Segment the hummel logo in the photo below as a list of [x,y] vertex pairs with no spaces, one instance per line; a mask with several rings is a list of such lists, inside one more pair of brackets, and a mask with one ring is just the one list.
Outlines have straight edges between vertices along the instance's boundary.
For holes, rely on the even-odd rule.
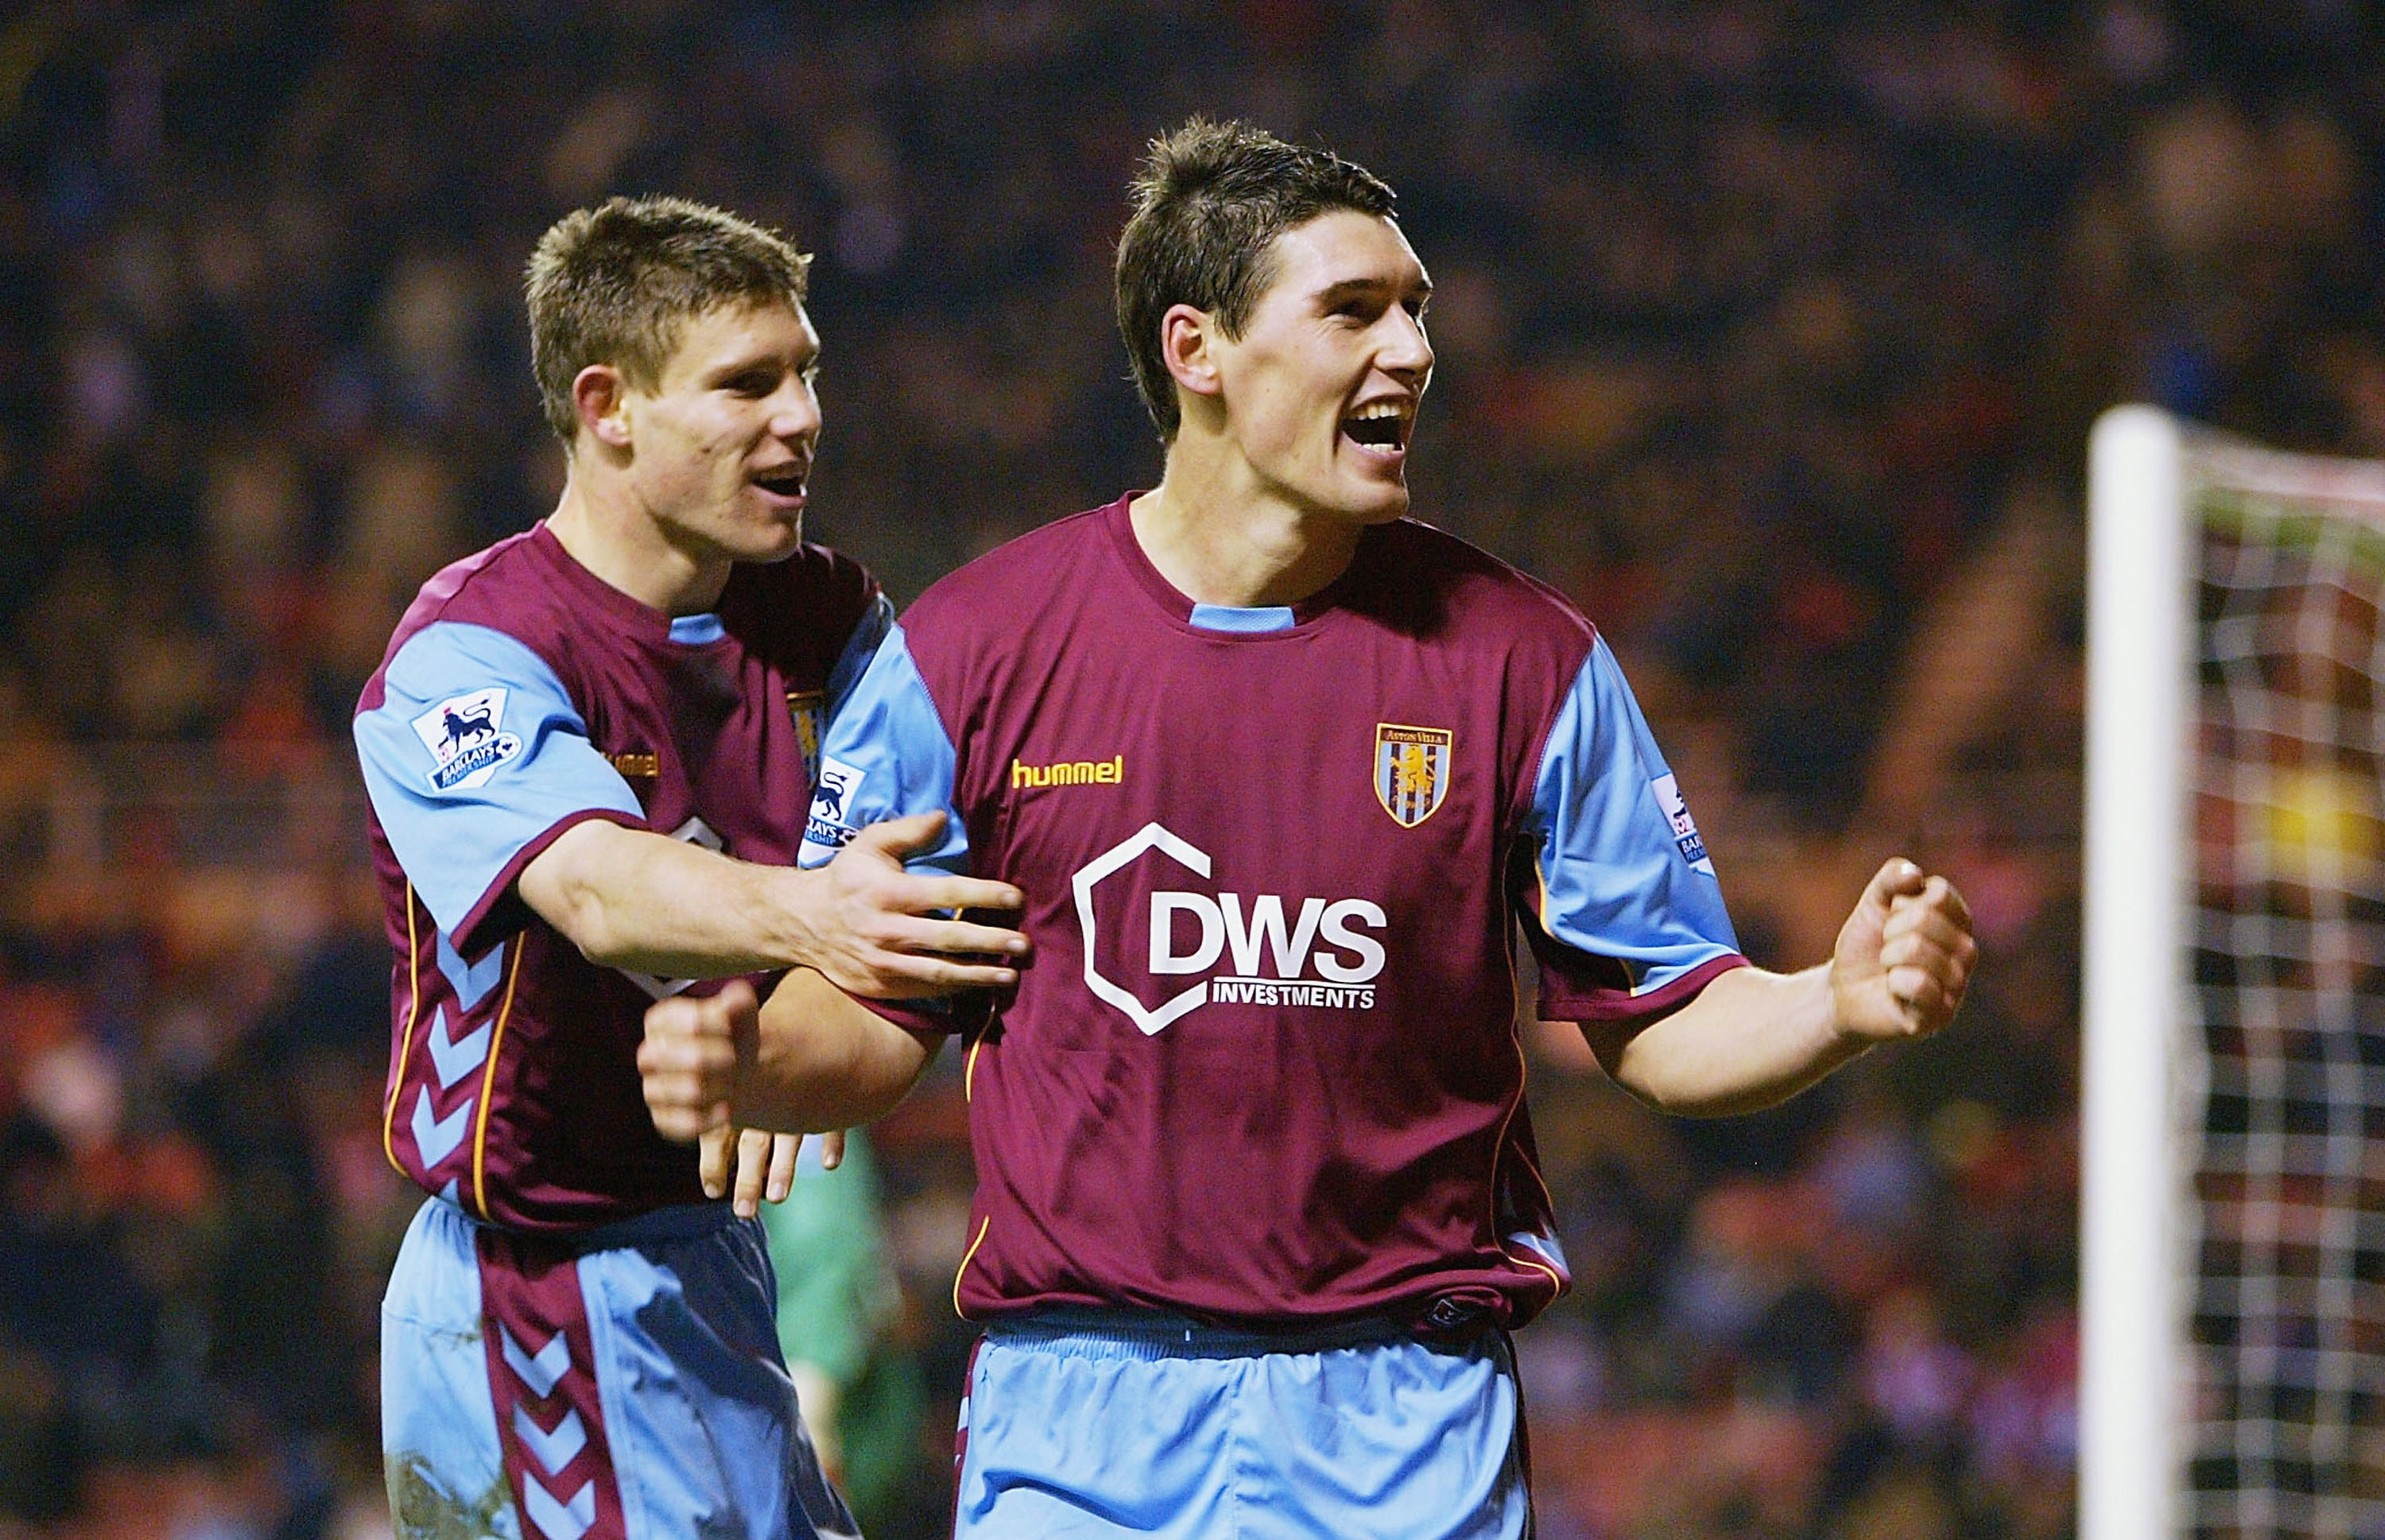
[[1121,784],[1123,781],[1123,754],[1100,761],[1083,760],[1058,762],[1036,767],[1016,759],[1011,766],[1010,783],[1012,789],[1020,789],[1092,784]]

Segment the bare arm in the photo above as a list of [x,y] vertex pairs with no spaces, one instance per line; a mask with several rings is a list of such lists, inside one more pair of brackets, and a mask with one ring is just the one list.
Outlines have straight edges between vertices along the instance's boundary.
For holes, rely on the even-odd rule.
[[649,1008],[638,1059],[646,1101],[658,1131],[670,1139],[693,1140],[722,1126],[790,1133],[838,1130],[880,1117],[905,1096],[941,1046],[942,1036],[900,1028],[858,1003],[815,971],[792,971],[758,1009],[752,990],[740,980],[709,998],[673,997]]
[[1018,908],[1022,896],[1009,884],[955,876],[917,876],[903,870],[902,857],[933,844],[943,830],[943,814],[930,813],[871,825],[825,867],[813,870],[742,862],[681,840],[602,820],[586,821],[568,830],[524,869],[517,883],[523,900],[596,963],[675,978],[715,977],[791,967],[816,968],[839,985],[873,997],[912,997],[969,987],[1000,987],[1016,979],[1007,965],[972,960],[972,955],[1012,958],[1028,946],[1019,933],[942,918],[938,910]]
[[806,970],[788,974],[760,1008],[756,1060],[735,1098],[741,1121],[759,1127],[809,1132],[836,1130],[869,1122],[892,1110],[910,1091],[943,1044],[943,1033],[905,1029],[865,1007],[818,972]]
[[1720,974],[1688,1004],[1625,1041],[1599,1045],[1600,1062],[1617,1082],[1654,1107],[1699,1117],[1761,1110],[1800,1092],[1879,1042],[1929,1036],[1954,1020],[1977,957],[1967,907],[1951,884],[1902,859],[1889,861],[1872,880],[1840,933],[1831,961],[1789,975],[1745,968]]

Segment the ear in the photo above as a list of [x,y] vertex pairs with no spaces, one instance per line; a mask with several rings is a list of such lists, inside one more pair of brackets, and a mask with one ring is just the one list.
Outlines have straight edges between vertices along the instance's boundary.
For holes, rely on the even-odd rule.
[[1198,395],[1216,396],[1223,387],[1213,345],[1216,335],[1215,321],[1209,314],[1187,304],[1172,305],[1160,320],[1161,355],[1168,372],[1179,385]]
[[618,450],[629,447],[631,433],[624,408],[626,385],[618,369],[611,365],[593,364],[581,370],[572,382],[573,398],[581,429],[602,444]]

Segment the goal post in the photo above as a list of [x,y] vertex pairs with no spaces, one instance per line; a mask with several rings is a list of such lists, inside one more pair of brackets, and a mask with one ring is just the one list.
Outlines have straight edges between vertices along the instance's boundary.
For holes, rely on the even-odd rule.
[[2079,1540],[2175,1540],[2183,1450],[2187,1171],[2178,1117],[2188,1001],[2183,919],[2188,892],[2189,586],[2179,426],[2155,408],[2128,406],[2099,419],[2090,444],[2081,1083]]
[[2385,1536],[2385,464],[2283,454],[2184,426],[2146,407],[2108,412],[2091,438],[2083,1020],[2079,1520],[2080,1540],[2366,1540]]

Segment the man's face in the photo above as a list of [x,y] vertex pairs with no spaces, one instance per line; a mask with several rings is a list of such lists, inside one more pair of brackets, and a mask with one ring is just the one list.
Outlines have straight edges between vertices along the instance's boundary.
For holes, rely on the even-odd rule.
[[1399,518],[1409,507],[1405,474],[1407,445],[1434,358],[1423,324],[1430,281],[1401,232],[1389,219],[1338,209],[1280,234],[1272,247],[1273,278],[1239,339],[1215,338],[1228,433],[1264,485],[1298,507],[1374,523]]
[[651,391],[623,382],[621,407],[630,430],[630,476],[635,496],[669,539],[700,561],[772,561],[792,555],[801,542],[806,486],[822,422],[814,383],[820,341],[801,307],[768,304],[719,306],[686,321],[678,345]]

